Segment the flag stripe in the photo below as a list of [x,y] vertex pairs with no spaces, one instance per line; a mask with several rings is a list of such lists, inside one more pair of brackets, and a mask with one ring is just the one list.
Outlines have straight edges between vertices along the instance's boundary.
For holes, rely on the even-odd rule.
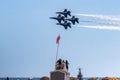
[[59,34],[56,40],[56,44],[59,44],[60,39],[60,35]]

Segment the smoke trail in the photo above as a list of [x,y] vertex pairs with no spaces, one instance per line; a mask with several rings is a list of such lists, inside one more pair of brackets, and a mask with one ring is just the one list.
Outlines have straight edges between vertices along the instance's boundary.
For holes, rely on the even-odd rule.
[[120,31],[120,27],[108,26],[110,27],[106,26],[87,26],[81,25],[77,27],[82,28],[86,28],[97,29],[110,30],[116,30]]
[[120,26],[120,22],[101,22],[95,21],[95,23],[100,24],[107,25],[116,26]]
[[113,21],[115,22],[109,22],[111,21],[107,22],[103,21],[105,22],[102,21],[94,21],[90,20],[92,21],[88,20],[90,21],[83,20],[85,21],[81,20],[80,22],[82,22],[93,23],[105,25],[118,26],[120,26],[120,22],[116,21],[117,22]]
[[91,14],[75,14],[73,15],[80,16],[90,17],[97,18],[107,20],[111,20],[120,21],[120,16],[115,16],[103,15]]

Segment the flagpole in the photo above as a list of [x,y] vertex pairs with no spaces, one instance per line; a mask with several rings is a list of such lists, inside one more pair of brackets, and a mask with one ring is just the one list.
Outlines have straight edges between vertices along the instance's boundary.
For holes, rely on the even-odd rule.
[[57,44],[57,48],[56,55],[56,62],[58,58],[58,57],[59,45],[60,44]]
[[60,34],[59,34],[56,40],[57,47],[56,54],[55,67],[56,70],[56,63],[58,58],[59,46]]

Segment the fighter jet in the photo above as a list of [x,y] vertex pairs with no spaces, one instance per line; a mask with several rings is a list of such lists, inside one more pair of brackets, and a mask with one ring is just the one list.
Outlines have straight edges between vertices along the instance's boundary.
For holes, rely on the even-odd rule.
[[65,29],[69,28],[67,27],[71,28],[71,23],[69,23],[66,21],[63,22],[65,23],[55,23],[58,25],[64,26]]
[[79,23],[78,19],[79,20],[77,17],[76,19],[74,15],[72,18],[66,18],[65,20],[71,21],[73,24],[74,26],[76,21],[78,23]]
[[63,22],[64,20],[64,16],[61,16],[60,14],[56,17],[50,17],[50,19],[54,19],[57,20],[60,24],[62,20]]
[[61,14],[64,15],[67,19],[67,15],[71,16],[71,11],[69,11],[66,9],[62,12],[56,12],[57,14]]

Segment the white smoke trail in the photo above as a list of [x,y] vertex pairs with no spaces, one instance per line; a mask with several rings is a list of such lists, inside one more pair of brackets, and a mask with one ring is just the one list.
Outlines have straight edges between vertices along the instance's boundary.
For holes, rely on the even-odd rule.
[[116,30],[120,31],[120,27],[108,26],[89,26],[81,25],[77,27],[82,28],[88,28],[97,29],[110,30]]
[[101,22],[95,21],[95,23],[100,24],[107,25],[116,26],[120,26],[120,22]]
[[116,21],[117,22],[113,21],[115,22],[111,22],[109,21],[110,22],[106,21],[108,22],[103,21],[105,22],[101,21],[91,21],[93,20],[89,21],[91,20],[88,21],[84,20],[83,22],[81,19],[80,23],[81,22],[93,23],[105,25],[118,26],[120,26],[120,22]]
[[116,16],[104,15],[91,14],[75,14],[73,15],[80,16],[90,17],[97,18],[107,20],[111,20],[120,21],[120,16]]

